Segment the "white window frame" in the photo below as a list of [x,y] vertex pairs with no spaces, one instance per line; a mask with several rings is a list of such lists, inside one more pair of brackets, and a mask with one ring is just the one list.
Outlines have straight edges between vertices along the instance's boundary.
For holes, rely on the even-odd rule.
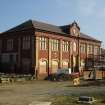
[[58,51],[59,49],[59,40],[55,39],[52,39],[51,43],[51,47],[52,51]]
[[40,37],[40,50],[46,50],[47,48],[47,38],[45,37]]
[[69,42],[67,41],[63,41],[62,45],[62,49],[64,52],[68,52],[69,50]]

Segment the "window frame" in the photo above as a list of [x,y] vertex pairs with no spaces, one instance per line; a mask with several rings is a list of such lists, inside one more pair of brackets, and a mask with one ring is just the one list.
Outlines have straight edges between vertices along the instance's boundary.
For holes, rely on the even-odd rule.
[[99,53],[99,48],[100,47],[96,46],[94,48],[94,55],[98,55]]
[[59,49],[59,40],[57,39],[52,39],[51,42],[51,50],[54,51],[58,51]]
[[31,45],[30,47],[31,41],[31,37],[29,36],[23,36],[22,39],[22,48],[25,49],[30,49]]
[[63,39],[62,46],[62,51],[64,52],[68,52],[69,51],[69,47],[70,47],[69,41],[64,41]]
[[39,47],[40,45],[40,50],[47,50],[47,38],[43,36],[42,35],[39,39],[39,44],[40,42]]
[[93,54],[93,45],[89,44],[87,47],[87,53],[89,54]]
[[12,39],[7,39],[7,51],[9,51],[13,50],[13,49],[14,45],[13,47],[14,43],[14,40]]
[[86,53],[86,47],[85,43],[81,43],[80,46],[80,53]]

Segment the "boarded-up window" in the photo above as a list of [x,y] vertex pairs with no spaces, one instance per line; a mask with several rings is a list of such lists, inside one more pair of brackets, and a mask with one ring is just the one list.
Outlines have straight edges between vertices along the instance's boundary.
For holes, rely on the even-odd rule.
[[58,62],[56,61],[52,61],[52,73],[56,73],[58,69]]
[[67,61],[63,61],[62,65],[63,67],[64,68],[68,68],[68,62]]
[[29,72],[30,70],[30,63],[31,65],[30,59],[26,58],[23,58],[22,61],[22,67],[23,73],[27,73],[26,74],[31,72]]
[[47,69],[47,62],[45,61],[40,61],[39,64],[39,73],[43,74],[46,73]]
[[9,61],[9,54],[2,54],[1,58],[1,62],[4,63],[8,63]]
[[4,53],[6,54],[2,54],[1,58],[1,62],[4,63],[16,63],[17,58],[16,60],[16,54],[14,53],[11,54],[7,53],[8,54]]

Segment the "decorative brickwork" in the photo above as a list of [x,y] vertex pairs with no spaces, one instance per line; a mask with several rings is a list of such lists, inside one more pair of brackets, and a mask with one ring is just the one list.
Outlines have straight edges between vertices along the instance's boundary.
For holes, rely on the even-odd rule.
[[[35,73],[36,78],[41,79],[43,79],[52,74],[57,72],[57,69],[62,68],[70,68],[75,72],[80,72],[84,70],[86,70],[85,67],[85,66],[88,56],[90,49],[88,49],[89,44],[90,45],[92,46],[92,50],[91,53],[94,54],[100,54],[100,51],[101,41],[97,40],[96,39],[84,34],[80,32],[80,28],[76,22],[73,22],[71,25],[61,26],[60,27],[44,23],[31,20],[28,21],[20,25],[5,32],[0,35],[1,42],[0,44],[3,46],[0,46],[1,50],[0,60],[1,60],[1,67],[0,72],[13,73],[19,74],[17,73],[24,74],[30,74],[34,75]],[[28,36],[30,39],[28,43],[29,43],[28,49],[24,49],[22,48],[23,42],[23,38]],[[13,45],[11,50],[7,50],[7,40],[9,40],[12,39],[13,41]],[[3,60],[5,61],[3,55],[6,55],[4,54],[8,55],[7,58],[8,58],[8,62],[2,62]],[[14,58],[12,57],[15,52],[16,56],[16,61],[15,63],[11,61]],[[3,65],[8,65],[9,68],[8,69]],[[42,42],[43,43],[45,44],[43,46]],[[55,45],[52,44],[56,43],[55,44]],[[27,69],[24,68],[27,67]],[[42,47],[44,48],[39,48]],[[85,45],[85,49],[84,47]]]

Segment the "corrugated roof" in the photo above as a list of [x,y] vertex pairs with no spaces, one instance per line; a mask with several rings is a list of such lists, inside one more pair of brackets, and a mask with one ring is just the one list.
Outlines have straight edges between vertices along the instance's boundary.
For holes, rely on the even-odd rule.
[[[49,24],[46,23],[33,20],[29,20],[25,22],[5,32],[11,32],[18,31],[31,28],[34,28],[46,31],[54,32],[57,33],[64,34],[64,36],[68,36],[68,32],[65,31],[66,27],[67,29],[69,25],[62,26],[58,26]],[[98,41],[100,41],[90,36],[83,33],[80,33],[80,37],[86,39],[91,40]]]

